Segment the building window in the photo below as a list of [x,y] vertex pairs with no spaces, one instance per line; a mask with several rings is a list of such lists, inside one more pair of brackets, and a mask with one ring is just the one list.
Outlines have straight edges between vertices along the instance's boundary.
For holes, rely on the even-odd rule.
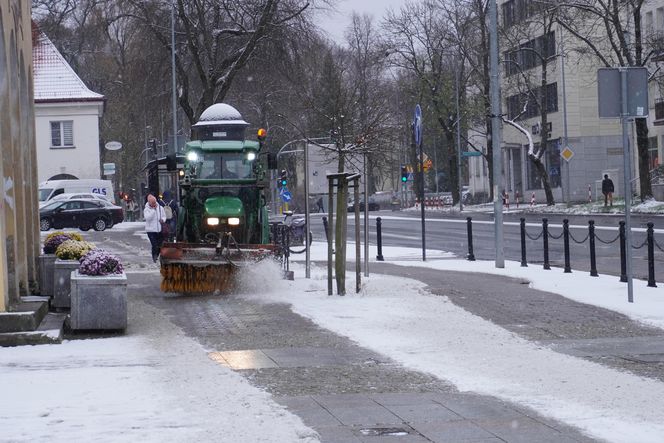
[[551,32],[524,43],[504,53],[504,71],[507,77],[533,68],[542,65],[542,60],[556,56],[556,43],[555,32]]
[[[518,118],[521,120],[535,117],[540,115],[540,110],[537,102],[539,101],[541,88],[538,87],[529,92],[514,95],[507,97],[506,101],[508,117],[512,120],[522,113],[525,104],[526,108],[524,113]],[[544,105],[546,113],[558,112],[557,82],[546,85],[546,96]]]
[[648,140],[649,165],[649,169],[652,170],[658,167],[659,165],[658,150],[659,152],[658,145],[658,139],[655,135],[655,137],[649,137]]
[[51,129],[51,147],[55,148],[72,147],[74,146],[73,141],[73,121],[50,121]]

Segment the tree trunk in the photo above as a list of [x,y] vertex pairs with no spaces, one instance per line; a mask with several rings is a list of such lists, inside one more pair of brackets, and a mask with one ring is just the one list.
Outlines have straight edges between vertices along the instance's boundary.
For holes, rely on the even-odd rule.
[[638,164],[640,191],[640,195],[641,201],[652,197],[652,188],[650,180],[649,155],[648,148],[648,134],[647,119],[641,118],[635,121],[637,138]]
[[347,211],[348,189],[347,182],[345,178],[338,179],[337,194],[337,214],[335,232],[335,275],[337,287],[337,295],[346,295],[345,283],[346,261],[346,242],[347,220]]
[[544,188],[547,205],[551,205],[555,204],[555,203],[550,185],[549,178],[547,173],[546,168],[541,159],[534,155],[529,155],[530,158],[538,173],[542,179]]

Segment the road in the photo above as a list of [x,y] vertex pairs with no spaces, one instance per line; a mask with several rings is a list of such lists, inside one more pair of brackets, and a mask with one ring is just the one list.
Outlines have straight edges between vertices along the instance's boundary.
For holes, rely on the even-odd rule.
[[[570,227],[570,258],[572,270],[590,272],[590,257],[588,235],[588,220],[595,220],[597,271],[601,273],[619,276],[621,271],[618,232],[619,221],[624,220],[622,216],[603,214],[581,215],[537,214],[504,214],[504,253],[507,260],[521,261],[520,218],[526,218],[526,256],[528,265],[544,265],[542,230],[542,219],[547,217],[549,230],[549,262],[552,267],[564,267],[564,247],[562,235],[562,220],[568,218]],[[491,260],[495,259],[495,241],[492,214],[482,213],[445,214],[438,212],[426,213],[426,246],[428,250],[444,250],[465,258],[468,253],[467,217],[472,217],[473,251],[476,259]],[[370,244],[376,244],[376,218],[381,217],[383,246],[422,247],[420,211],[378,211],[370,213]],[[653,215],[633,215],[632,220],[632,265],[634,278],[647,279],[648,273],[647,246],[643,246],[646,241],[647,222],[653,222],[655,231],[654,266],[656,280],[664,282],[664,217]],[[316,239],[324,239],[322,214],[312,214],[312,232]],[[354,219],[351,215],[348,228],[349,238],[354,237]]]

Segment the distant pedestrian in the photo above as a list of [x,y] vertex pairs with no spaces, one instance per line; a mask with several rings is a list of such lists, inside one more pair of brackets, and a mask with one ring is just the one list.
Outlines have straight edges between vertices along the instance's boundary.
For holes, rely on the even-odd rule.
[[602,192],[604,196],[604,205],[606,208],[607,204],[613,205],[612,195],[614,191],[614,184],[612,180],[611,180],[606,173],[602,182]]
[[153,262],[156,262],[159,256],[161,246],[163,242],[163,238],[161,224],[166,222],[166,217],[163,208],[157,203],[157,199],[150,193],[147,197],[147,201],[144,209],[145,229],[151,244],[151,253]]
[[321,195],[316,202],[317,208],[316,212],[318,213],[321,212],[325,212],[324,209],[323,198]]

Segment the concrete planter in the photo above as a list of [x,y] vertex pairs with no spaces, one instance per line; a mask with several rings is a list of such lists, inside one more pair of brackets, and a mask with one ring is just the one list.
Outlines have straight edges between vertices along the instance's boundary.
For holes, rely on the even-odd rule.
[[53,254],[43,254],[38,257],[39,269],[39,285],[40,295],[47,296],[52,296],[54,291],[54,265],[57,257]]
[[56,308],[70,308],[70,280],[71,272],[78,269],[79,265],[78,260],[64,260],[56,259],[54,264],[53,295],[53,299],[51,305]]
[[127,323],[127,278],[125,273],[106,276],[94,276],[82,275],[77,270],[71,272],[71,303],[70,326],[72,330],[115,330],[126,329]]

